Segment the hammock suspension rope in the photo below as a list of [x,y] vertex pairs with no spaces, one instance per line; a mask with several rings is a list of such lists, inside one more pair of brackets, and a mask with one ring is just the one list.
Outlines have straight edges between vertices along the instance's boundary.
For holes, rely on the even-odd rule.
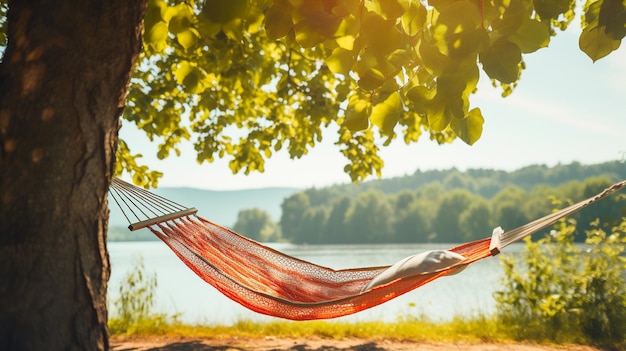
[[[110,187],[110,193],[112,197],[129,223],[128,228],[133,231],[148,227],[158,223],[170,221],[179,218],[197,214],[197,208],[187,208],[175,202],[157,195],[144,189],[135,186],[129,183],[114,178]],[[125,211],[131,212],[137,222],[132,223]]]

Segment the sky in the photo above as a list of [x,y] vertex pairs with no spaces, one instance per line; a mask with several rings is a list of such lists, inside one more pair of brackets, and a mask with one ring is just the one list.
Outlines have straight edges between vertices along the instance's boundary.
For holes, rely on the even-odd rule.
[[[589,164],[620,160],[626,163],[626,48],[622,47],[610,55],[594,63],[578,48],[578,23],[572,23],[571,28],[552,38],[549,47],[524,56],[526,67],[516,88],[510,96],[502,98],[500,89],[492,87],[490,80],[482,75],[477,93],[470,98],[471,108],[480,106],[485,120],[481,139],[471,147],[459,140],[447,145],[438,145],[425,135],[416,143],[407,146],[399,136],[390,146],[381,148],[381,155],[385,163],[382,173],[383,179],[413,174],[416,170],[489,168],[510,171],[534,164],[556,165],[574,162]],[[336,138],[332,130],[325,134],[325,139],[301,159],[291,160],[285,151],[275,153],[266,163],[264,173],[239,174],[233,175],[226,159],[198,165],[191,141],[181,147],[181,156],[172,155],[166,160],[156,159],[156,147],[131,124],[126,123],[120,131],[120,137],[128,142],[133,153],[141,153],[144,157],[139,160],[151,168],[165,173],[159,182],[159,187],[190,187],[214,190],[237,190],[270,187],[317,188],[351,181],[343,171],[346,161],[333,143]]]

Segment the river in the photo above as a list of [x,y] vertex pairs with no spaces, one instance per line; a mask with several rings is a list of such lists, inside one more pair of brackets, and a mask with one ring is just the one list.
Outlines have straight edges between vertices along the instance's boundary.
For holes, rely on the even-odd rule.
[[[109,307],[115,316],[115,308],[112,302],[118,297],[121,281],[134,266],[135,259],[142,257],[147,273],[156,274],[158,284],[155,296],[156,303],[155,312],[179,313],[182,322],[218,325],[231,325],[239,320],[270,321],[272,317],[257,314],[228,299],[198,277],[180,261],[162,242],[112,242],[108,244],[112,269],[111,279],[109,283]],[[354,315],[339,318],[335,321],[358,321],[381,320],[391,322],[401,317],[426,315],[436,321],[448,320],[455,316],[467,317],[481,313],[490,314],[495,311],[494,292],[502,288],[501,279],[503,272],[499,257],[494,257],[476,262],[457,275],[441,278],[384,304]],[[432,244],[322,245],[312,245],[300,246],[288,244],[270,244],[270,246],[287,254],[318,264],[337,269],[370,266],[390,265],[409,255],[433,249],[447,249],[455,245]],[[506,248],[504,254],[520,252],[524,244],[514,244]]]

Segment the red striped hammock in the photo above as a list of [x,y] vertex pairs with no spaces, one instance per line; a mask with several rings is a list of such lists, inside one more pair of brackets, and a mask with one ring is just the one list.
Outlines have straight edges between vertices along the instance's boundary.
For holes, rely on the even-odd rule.
[[[348,315],[376,306],[406,293],[438,278],[455,272],[478,260],[497,254],[504,247],[544,228],[594,202],[600,200],[626,186],[626,180],[615,184],[597,195],[508,232],[494,231],[492,237],[460,245],[448,250],[464,257],[462,261],[441,268],[425,271],[389,271],[397,267],[373,267],[337,270],[321,266],[286,255],[195,215],[196,210],[182,206],[118,179],[114,177],[110,192],[125,216],[129,212],[139,221],[129,226],[132,231],[146,227],[158,237],[191,269],[200,277],[229,298],[258,313],[294,320],[328,319]],[[393,279],[364,290],[369,283],[383,272],[397,274]]]

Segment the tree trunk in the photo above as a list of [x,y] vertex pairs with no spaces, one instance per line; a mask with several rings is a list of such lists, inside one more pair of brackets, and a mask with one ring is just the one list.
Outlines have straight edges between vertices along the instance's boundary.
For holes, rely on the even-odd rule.
[[131,72],[140,48],[145,0],[121,1],[63,1],[44,0],[40,1],[14,1],[9,4],[8,21],[8,44],[0,70],[0,350],[85,350],[108,349],[106,291],[110,270],[105,241],[108,215],[107,192],[113,169],[118,126]]

